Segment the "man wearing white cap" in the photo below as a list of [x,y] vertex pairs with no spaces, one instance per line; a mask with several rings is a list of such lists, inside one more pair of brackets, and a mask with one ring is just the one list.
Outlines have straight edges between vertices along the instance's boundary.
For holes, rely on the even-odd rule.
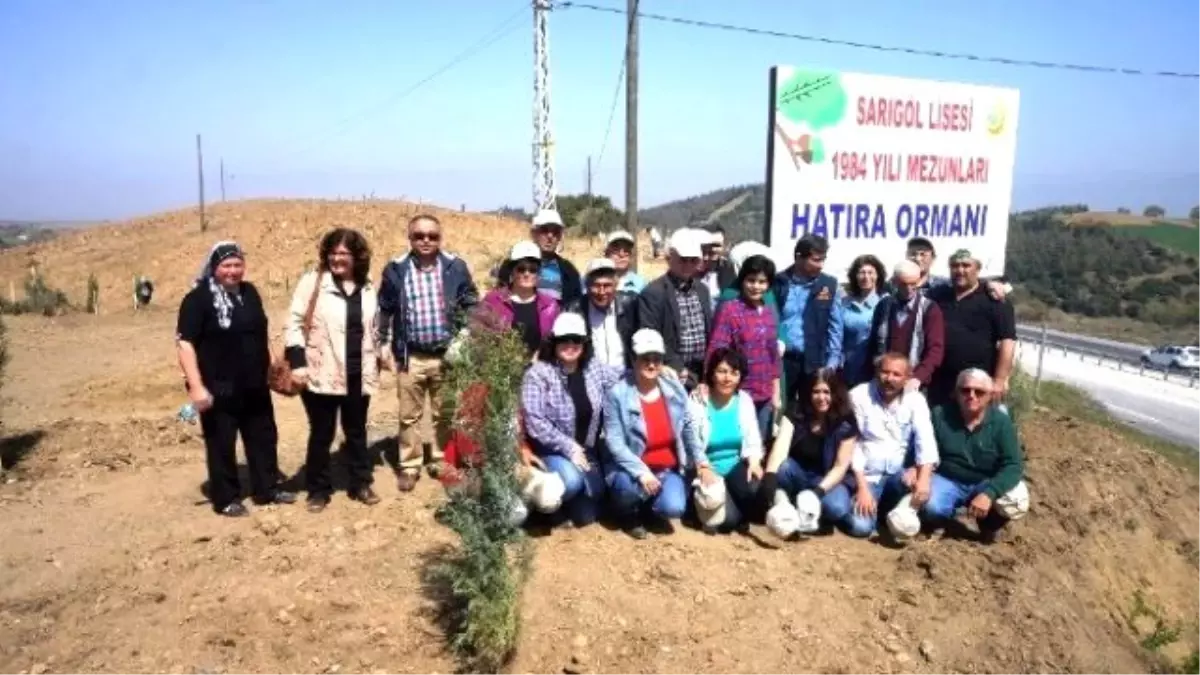
[[607,236],[606,243],[605,256],[612,260],[615,266],[617,274],[617,293],[640,293],[646,285],[642,276],[630,268],[635,252],[636,241],[633,235],[625,231],[614,231]]
[[664,363],[689,389],[693,389],[703,373],[703,363],[712,323],[713,303],[708,288],[696,278],[702,262],[701,244],[695,232],[689,229],[680,229],[673,233],[668,244],[668,272],[647,285],[639,297],[637,313],[639,327],[652,329],[660,334],[665,344]]
[[564,224],[556,209],[542,209],[536,213],[532,221],[531,230],[532,238],[542,252],[542,264],[539,277],[539,289],[548,293],[561,302],[567,302],[583,296],[583,289],[579,270],[568,260],[562,257],[558,252],[563,240]]
[[595,258],[588,263],[585,274],[586,296],[564,306],[563,311],[577,313],[585,319],[595,358],[606,365],[623,370],[629,365],[628,342],[635,329],[636,295],[617,292],[617,272],[613,261],[608,258]]

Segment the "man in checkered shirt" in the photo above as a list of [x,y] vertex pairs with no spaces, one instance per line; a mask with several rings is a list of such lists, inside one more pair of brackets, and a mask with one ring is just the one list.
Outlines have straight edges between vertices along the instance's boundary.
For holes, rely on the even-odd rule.
[[[394,259],[385,267],[379,293],[381,340],[390,343],[396,367],[399,405],[399,443],[400,465],[397,470],[398,488],[406,493],[414,488],[424,461],[432,474],[440,464],[442,451],[448,436],[448,420],[440,419],[441,393],[445,365],[444,356],[451,341],[465,325],[468,312],[479,302],[478,292],[464,260],[442,250],[442,227],[433,215],[417,215],[408,224],[410,252]],[[429,410],[437,433],[429,457],[425,457],[417,426],[425,412],[427,395],[431,403]]]
[[702,378],[707,341],[712,323],[712,299],[708,288],[697,279],[701,265],[702,251],[698,233],[690,229],[682,228],[672,234],[668,243],[668,272],[647,285],[640,295],[638,303],[639,328],[651,328],[661,334],[665,344],[664,365],[677,375],[690,391]]

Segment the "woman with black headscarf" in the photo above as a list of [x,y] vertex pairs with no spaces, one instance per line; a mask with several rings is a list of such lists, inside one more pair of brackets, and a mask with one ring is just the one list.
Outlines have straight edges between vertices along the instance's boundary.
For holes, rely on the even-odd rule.
[[268,322],[261,299],[255,287],[245,280],[245,255],[237,243],[223,240],[212,248],[191,291],[184,297],[179,311],[177,327],[178,355],[189,397],[200,416],[206,451],[209,501],[219,515],[237,517],[249,514],[242,502],[237,466],[236,439],[241,434],[250,476],[252,497],[256,503],[294,503],[295,495],[280,489],[277,456],[278,435],[267,377],[269,363]]

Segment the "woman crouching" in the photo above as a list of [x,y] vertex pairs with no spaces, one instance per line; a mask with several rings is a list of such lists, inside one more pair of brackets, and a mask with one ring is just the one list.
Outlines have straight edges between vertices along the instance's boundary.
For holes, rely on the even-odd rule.
[[601,412],[605,393],[619,377],[619,372],[593,359],[583,316],[566,312],[555,319],[549,337],[540,348],[537,359],[527,370],[522,383],[522,406],[525,429],[529,444],[546,469],[560,476],[565,489],[558,521],[568,519],[576,526],[584,526],[596,520],[604,486],[597,449]]
[[633,373],[612,387],[605,402],[605,439],[611,461],[606,478],[613,509],[627,534],[636,539],[644,539],[647,534],[646,522],[665,533],[673,531],[672,521],[685,515],[688,498],[684,475],[693,468],[701,470],[711,468],[700,445],[695,424],[688,410],[688,396],[682,383],[676,378],[661,378],[665,349],[662,335],[651,329],[641,329],[634,334],[631,342],[634,355]]

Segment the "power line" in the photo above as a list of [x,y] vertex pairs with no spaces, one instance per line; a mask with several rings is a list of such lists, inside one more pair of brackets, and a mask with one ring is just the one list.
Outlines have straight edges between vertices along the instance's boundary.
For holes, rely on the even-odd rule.
[[357,122],[373,113],[392,107],[412,94],[428,83],[510,34],[518,25],[517,20],[530,9],[528,1],[522,1],[517,11],[510,15],[478,41],[465,49],[440,68],[415,83],[372,106],[345,118],[336,124],[333,131],[314,143],[293,154],[289,159],[307,153],[324,143],[345,133]]
[[[1141,70],[1136,68],[1088,65],[991,56],[889,45],[883,45],[811,35],[793,33],[643,12],[638,12],[638,17],[670,23],[811,42],[884,52],[898,53],[939,58],[993,63],[1005,65],[1137,76],[1194,79],[1200,79],[1200,74],[1188,72]],[[565,0],[556,6],[566,9],[574,8],[616,14],[625,14],[626,10],[570,0]]]
[[603,160],[615,116],[615,112],[621,89],[624,77],[626,65],[626,58],[623,56],[620,66],[610,106],[610,110],[606,127],[596,165],[596,172],[598,173]]

